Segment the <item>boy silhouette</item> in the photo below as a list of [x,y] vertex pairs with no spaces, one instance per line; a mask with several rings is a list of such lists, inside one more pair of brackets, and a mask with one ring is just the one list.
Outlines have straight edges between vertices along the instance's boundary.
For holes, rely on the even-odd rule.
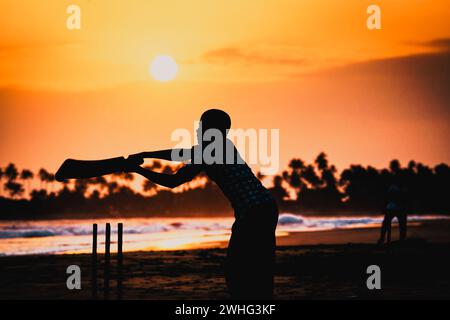
[[[278,219],[278,209],[275,201],[269,192],[252,172],[250,168],[240,156],[233,143],[226,137],[231,125],[231,119],[226,112],[216,109],[210,109],[202,114],[197,132],[199,144],[189,149],[172,149],[134,154],[128,157],[126,171],[138,173],[155,183],[166,187],[173,188],[191,180],[201,172],[205,172],[209,179],[215,182],[231,203],[235,214],[235,221],[232,227],[232,234],[229,242],[225,267],[225,277],[228,290],[232,299],[273,299],[273,283],[276,245],[275,232]],[[165,174],[152,171],[141,167],[144,158],[154,158],[168,160],[191,160],[174,174]]]
[[393,182],[388,189],[386,197],[386,202],[383,208],[384,218],[382,223],[380,237],[377,244],[381,245],[384,244],[387,233],[387,243],[391,243],[391,227],[392,221],[396,216],[399,224],[399,241],[403,241],[406,239],[407,227],[407,195],[406,188],[403,188]]

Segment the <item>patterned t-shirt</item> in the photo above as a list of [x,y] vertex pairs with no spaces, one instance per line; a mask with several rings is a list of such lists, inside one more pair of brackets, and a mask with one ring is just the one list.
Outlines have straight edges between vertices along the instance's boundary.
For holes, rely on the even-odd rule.
[[265,188],[257,177],[253,173],[248,165],[243,161],[234,145],[232,146],[236,156],[233,163],[219,164],[188,164],[187,167],[192,166],[197,167],[197,171],[204,171],[209,178],[216,183],[230,202],[237,216],[244,214],[248,210],[258,205],[268,202],[274,201],[272,196],[269,191]]
[[206,166],[205,171],[209,178],[215,182],[229,200],[237,214],[242,214],[253,207],[273,200],[273,199],[270,193],[253,173],[247,164],[226,164],[224,165],[216,165]]

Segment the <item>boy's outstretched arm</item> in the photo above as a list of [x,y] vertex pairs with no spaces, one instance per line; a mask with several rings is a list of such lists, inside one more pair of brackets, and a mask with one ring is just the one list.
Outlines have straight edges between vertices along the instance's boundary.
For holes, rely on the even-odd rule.
[[178,170],[175,174],[168,174],[160,173],[147,169],[137,166],[133,167],[129,172],[134,172],[140,174],[155,183],[169,188],[174,188],[186,182],[190,181],[202,170],[200,166],[186,165]]
[[[130,155],[127,159],[140,159],[149,158],[166,160],[173,161],[181,161],[190,160],[192,156],[192,148],[186,149],[178,148],[176,149],[170,149],[138,153]],[[175,155],[176,159],[172,159]]]

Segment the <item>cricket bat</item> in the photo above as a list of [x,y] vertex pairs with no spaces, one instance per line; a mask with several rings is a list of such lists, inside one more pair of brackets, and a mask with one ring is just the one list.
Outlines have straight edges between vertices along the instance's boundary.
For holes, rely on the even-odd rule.
[[64,161],[64,162],[58,170],[55,175],[55,179],[60,182],[67,179],[77,179],[97,177],[121,171],[123,170],[125,162],[125,157],[117,157],[113,158],[101,160],[82,160],[68,159]]

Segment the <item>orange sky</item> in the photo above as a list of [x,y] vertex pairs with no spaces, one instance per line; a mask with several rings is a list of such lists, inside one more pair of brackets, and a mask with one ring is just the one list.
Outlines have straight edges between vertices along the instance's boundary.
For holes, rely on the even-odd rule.
[[[192,128],[193,123],[207,107],[222,107],[230,113],[236,128],[280,128],[281,168],[295,155],[309,161],[322,150],[327,153],[340,170],[351,163],[385,166],[393,157],[405,162],[412,159],[430,164],[449,161],[449,97],[450,8],[447,1],[406,0],[375,1],[382,9],[382,30],[369,31],[365,26],[367,6],[375,2],[360,0],[332,1],[121,1],[11,1],[0,0],[0,118],[0,166],[12,162],[35,170],[43,166],[54,172],[66,157],[95,159],[173,146],[169,134],[176,128]],[[179,76],[171,82],[159,83],[150,77],[148,69],[151,59],[158,54],[170,54],[179,64]],[[66,29],[66,7],[73,3],[81,6],[81,30]]]

